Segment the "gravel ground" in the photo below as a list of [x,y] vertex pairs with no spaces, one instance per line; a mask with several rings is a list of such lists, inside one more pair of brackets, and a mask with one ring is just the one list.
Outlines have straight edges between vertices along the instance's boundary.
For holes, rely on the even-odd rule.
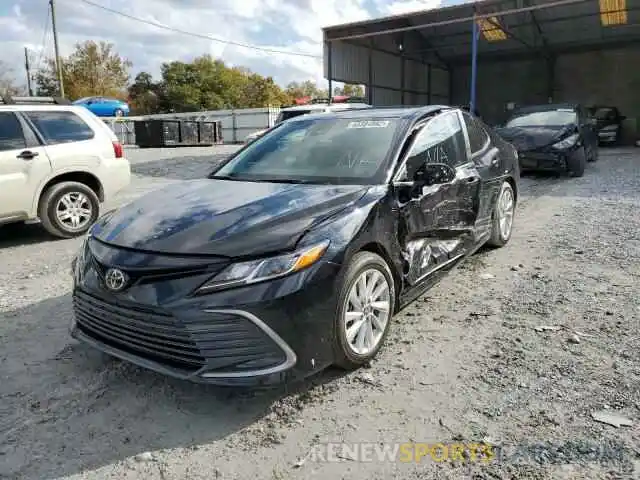
[[[287,391],[241,392],[175,381],[110,358],[71,340],[66,332],[71,313],[69,266],[80,240],[51,241],[36,225],[0,228],[0,477],[20,479],[68,478],[73,479],[310,479],[529,479],[640,478],[640,213],[640,154],[633,150],[603,150],[599,161],[582,178],[524,177],[514,236],[505,249],[481,251],[396,317],[387,345],[371,367],[347,375],[331,370]],[[326,442],[392,444],[404,442],[490,443],[498,455],[492,462],[436,462],[427,456],[420,462],[356,462],[336,453],[325,463],[317,454]],[[135,179],[116,205],[165,184],[202,176],[234,146],[211,149],[128,151]],[[592,414],[601,410],[633,421],[633,426],[616,427],[594,421]]]

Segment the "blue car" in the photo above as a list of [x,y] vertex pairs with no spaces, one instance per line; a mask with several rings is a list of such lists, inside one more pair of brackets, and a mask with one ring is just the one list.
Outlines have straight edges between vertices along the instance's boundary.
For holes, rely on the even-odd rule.
[[73,104],[84,106],[97,116],[102,117],[119,117],[128,115],[129,111],[129,105],[125,102],[117,99],[102,97],[85,97],[73,102]]

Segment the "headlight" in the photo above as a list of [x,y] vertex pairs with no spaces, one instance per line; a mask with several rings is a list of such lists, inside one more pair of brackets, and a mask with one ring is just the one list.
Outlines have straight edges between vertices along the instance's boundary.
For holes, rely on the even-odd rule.
[[571,147],[576,144],[580,136],[576,133],[577,134],[573,134],[566,138],[558,142],[553,145],[553,148],[558,149],[566,149]]
[[294,253],[232,264],[203,285],[198,289],[197,293],[206,293],[227,288],[251,284],[291,274],[304,269],[314,264],[322,257],[329,245],[329,240],[300,249]]

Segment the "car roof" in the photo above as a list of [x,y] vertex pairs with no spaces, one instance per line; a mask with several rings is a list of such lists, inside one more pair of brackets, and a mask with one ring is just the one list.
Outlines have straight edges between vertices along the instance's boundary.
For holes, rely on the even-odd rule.
[[431,106],[413,107],[374,107],[363,109],[348,109],[337,111],[327,112],[320,114],[310,114],[303,117],[294,117],[288,121],[303,121],[316,118],[326,118],[330,117],[339,118],[367,119],[378,118],[394,118],[410,120],[415,120],[426,115],[447,109],[453,109],[454,107],[443,105],[429,105]]
[[547,104],[533,105],[523,106],[516,109],[513,111],[519,113],[551,111],[561,109],[570,109],[575,110],[579,108],[579,104],[571,103],[555,103],[551,104]]
[[367,108],[371,108],[371,106],[367,104],[361,103],[340,103],[334,104],[322,103],[313,104],[299,105],[290,107],[282,108],[281,111],[304,111],[323,110],[327,108],[334,109]]

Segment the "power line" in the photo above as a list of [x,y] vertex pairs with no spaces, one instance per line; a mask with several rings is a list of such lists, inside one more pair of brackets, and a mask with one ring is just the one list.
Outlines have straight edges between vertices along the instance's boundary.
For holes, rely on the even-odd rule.
[[103,10],[135,21],[177,33],[216,42],[254,50],[277,54],[322,59],[322,56],[297,52],[291,52],[253,45],[221,39],[207,35],[190,32],[171,27],[155,22],[147,20],[116,10],[100,5],[89,0],[80,0],[84,3]]
[[36,71],[40,71],[42,62],[45,56],[46,48],[47,37],[50,25],[50,10],[51,9],[47,8],[47,13],[45,22],[43,35],[41,43],[41,47],[38,58],[36,62],[35,69]]

